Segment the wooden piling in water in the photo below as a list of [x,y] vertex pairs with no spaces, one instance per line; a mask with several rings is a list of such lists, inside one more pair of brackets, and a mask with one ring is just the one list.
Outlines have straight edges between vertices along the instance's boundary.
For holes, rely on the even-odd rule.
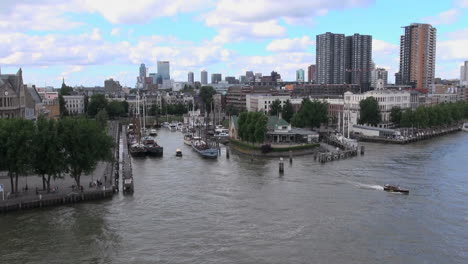
[[282,174],[284,173],[284,165],[283,158],[280,158],[279,165],[279,173]]

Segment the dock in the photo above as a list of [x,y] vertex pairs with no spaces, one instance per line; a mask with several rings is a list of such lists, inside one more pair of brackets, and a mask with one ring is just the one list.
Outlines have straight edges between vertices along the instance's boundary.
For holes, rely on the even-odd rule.
[[375,137],[360,135],[354,135],[359,141],[376,143],[395,144],[407,144],[416,142],[429,139],[446,135],[458,132],[462,130],[461,126],[454,126],[450,127],[433,129],[418,129],[414,136],[408,137],[401,139],[393,138]]
[[[335,151],[318,153],[319,154],[313,158],[317,160],[321,163],[324,163],[334,161],[346,159],[357,156],[358,154],[358,147],[356,146],[357,147],[350,146],[333,138],[329,136],[324,136],[322,140],[322,142],[335,147],[339,149],[340,150]],[[363,154],[364,150],[363,148],[360,153]]]

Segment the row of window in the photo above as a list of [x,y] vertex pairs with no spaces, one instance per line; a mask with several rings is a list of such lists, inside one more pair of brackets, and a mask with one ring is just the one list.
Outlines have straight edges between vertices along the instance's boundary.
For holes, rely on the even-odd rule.
[[17,102],[16,98],[10,97],[2,97],[4,98],[0,98],[0,107],[10,107],[17,106]]

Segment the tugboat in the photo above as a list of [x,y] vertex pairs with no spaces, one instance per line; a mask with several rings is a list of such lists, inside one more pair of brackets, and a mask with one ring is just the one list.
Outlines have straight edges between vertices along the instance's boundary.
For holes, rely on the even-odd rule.
[[404,194],[409,194],[409,190],[405,189],[402,189],[397,186],[393,186],[393,185],[386,184],[384,187],[384,191],[391,192],[398,192]]

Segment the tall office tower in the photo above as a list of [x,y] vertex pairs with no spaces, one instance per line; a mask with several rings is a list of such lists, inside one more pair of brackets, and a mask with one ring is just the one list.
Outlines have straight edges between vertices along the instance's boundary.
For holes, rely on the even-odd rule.
[[311,64],[313,65],[308,66],[308,82],[311,83],[316,82],[316,65]]
[[194,73],[192,72],[188,72],[188,82],[189,84],[193,84],[194,82]]
[[296,81],[299,82],[304,82],[305,78],[304,77],[305,73],[303,69],[300,69],[296,71]]
[[460,86],[461,85],[468,85],[468,61],[465,61],[463,66],[461,66]]
[[251,82],[255,81],[255,79],[253,71],[246,71],[246,80],[247,82]]
[[345,43],[345,83],[350,84],[356,84],[361,85],[361,91],[369,90],[370,84],[370,80],[372,68],[372,36],[366,35],[354,34],[354,35],[346,37]]
[[170,62],[168,61],[157,61],[157,67],[158,73],[161,77],[163,81],[166,80],[170,80]]
[[216,84],[220,82],[221,80],[222,82],[222,74],[218,73],[215,73],[211,75],[211,82],[212,84]]
[[344,56],[345,48],[345,38],[344,34],[335,34],[329,32],[316,36],[316,57],[317,79],[317,83],[322,84],[343,84],[345,81],[345,60]]
[[377,84],[377,80],[382,79],[383,81],[384,86],[386,86],[388,83],[388,71],[382,68],[375,68],[371,73],[371,87],[376,88]]
[[207,71],[203,70],[202,72],[201,70],[201,84],[204,85],[208,84],[208,78]]
[[142,79],[146,77],[146,74],[147,72],[145,64],[142,63],[140,66],[139,71],[139,77]]
[[242,84],[246,83],[247,79],[246,76],[242,75],[240,76],[239,77],[239,82]]
[[429,89],[434,82],[436,55],[436,28],[435,28],[428,24],[413,23],[409,26],[404,27],[406,33],[400,37],[400,67],[399,72],[401,76],[400,84],[407,85],[412,85],[417,89]]

